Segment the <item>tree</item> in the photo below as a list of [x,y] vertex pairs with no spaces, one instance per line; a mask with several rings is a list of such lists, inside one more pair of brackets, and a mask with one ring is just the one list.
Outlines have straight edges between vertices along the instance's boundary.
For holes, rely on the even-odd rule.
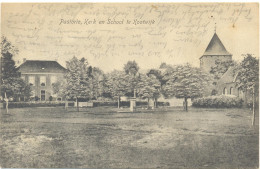
[[13,56],[18,53],[18,49],[11,44],[7,39],[6,37],[2,37],[1,46],[1,96],[10,98],[11,97],[15,99],[15,101],[18,97],[19,101],[21,97],[28,98],[30,95],[30,86],[25,83],[23,79],[21,79],[20,74],[17,68],[13,59]]
[[161,87],[166,84],[167,80],[165,79],[164,78],[163,74],[160,70],[156,69],[150,69],[148,73],[147,72],[147,76],[148,76],[152,75],[156,77],[156,79],[158,79],[160,83],[160,85]]
[[128,81],[129,77],[130,76],[126,74],[122,71],[118,71],[116,70],[108,74],[108,80],[109,92],[111,93],[112,97],[117,97],[118,99],[118,108],[120,108],[120,100],[121,96],[125,96],[126,94],[127,93],[131,91],[131,89],[130,85]]
[[107,78],[102,70],[96,67],[91,67],[90,71],[91,69],[90,75],[92,83],[91,88],[91,89],[93,93],[93,97],[96,99],[97,99],[104,96],[108,91],[108,87],[106,83],[107,83]]
[[254,126],[255,118],[255,102],[257,95],[258,97],[259,89],[259,60],[252,56],[252,54],[246,54],[243,60],[240,64],[235,70],[237,73],[236,81],[237,83],[237,87],[241,89],[247,93],[248,91],[252,96],[252,104],[253,116],[252,123]]
[[139,67],[135,61],[128,61],[127,64],[124,65],[124,70],[126,74],[134,75],[135,76],[139,70]]
[[136,97],[136,91],[135,87],[138,83],[138,80],[139,76],[138,78],[137,74],[139,70],[139,67],[135,61],[128,61],[127,64],[124,65],[124,70],[127,75],[130,75],[129,80],[130,85],[132,89],[133,94],[134,92],[134,97]]
[[72,58],[72,59],[66,62],[67,72],[64,77],[65,77],[66,82],[62,85],[63,87],[62,93],[67,97],[65,98],[76,99],[77,105],[77,110],[79,111],[78,103],[78,99],[81,98],[88,99],[92,99],[94,95],[93,93],[92,86],[91,68],[88,64],[87,60],[84,58],[80,59],[80,60],[75,57]]
[[202,71],[198,68],[191,67],[189,64],[182,66],[182,65],[170,68],[169,70],[165,76],[165,78],[169,79],[163,89],[166,94],[167,92],[167,96],[171,96],[170,97],[174,96],[178,98],[184,98],[184,108],[186,111],[188,110],[187,105],[188,105],[187,100],[189,98],[193,98],[202,96],[204,92],[204,88],[209,85],[211,81],[210,76]]
[[[160,90],[161,84],[159,80],[152,74],[148,75],[144,74],[140,74],[140,80],[137,86],[137,90],[139,97],[141,97],[143,99],[147,99],[147,105],[149,109],[149,100],[152,99],[153,99],[154,103],[156,103],[156,100],[159,98],[160,94]],[[156,105],[155,106],[156,108]]]

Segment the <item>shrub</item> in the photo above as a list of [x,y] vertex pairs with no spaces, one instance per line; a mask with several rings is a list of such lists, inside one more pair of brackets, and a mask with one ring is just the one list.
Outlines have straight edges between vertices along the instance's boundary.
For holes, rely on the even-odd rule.
[[[50,107],[65,106],[65,101],[54,102],[48,101],[43,101],[39,102],[9,102],[8,108],[15,108],[32,107]],[[115,101],[93,101],[93,103],[94,107],[107,106],[116,107],[118,103]],[[120,106],[124,107],[128,107],[130,106],[130,102],[128,101],[121,101],[120,104]],[[136,104],[136,106],[143,106],[147,105],[147,102],[143,101],[137,101]],[[160,106],[169,106],[169,103],[167,102],[158,102],[157,105]],[[74,106],[74,102],[73,101],[69,101],[68,106]],[[0,108],[5,108],[6,104],[4,101],[0,106],[1,106]]]
[[[101,101],[95,101],[93,102],[94,107],[107,106],[111,106],[115,107],[118,106],[118,102],[116,101],[105,101],[107,102]],[[129,107],[130,105],[130,101],[121,101],[120,103],[120,107]],[[137,108],[139,106],[147,106],[147,101],[137,101],[136,104]],[[157,102],[157,106],[169,106],[169,102]]]
[[[8,104],[8,108],[16,108],[31,107],[50,107],[65,106],[65,103],[63,102],[54,102],[44,101],[46,102],[40,101],[42,102],[9,102]],[[4,101],[3,106],[5,109],[6,104]]]
[[222,95],[220,96],[212,96],[200,98],[193,99],[192,104],[192,106],[196,107],[213,108],[241,108],[243,103],[242,99],[241,99],[237,97],[234,97]]

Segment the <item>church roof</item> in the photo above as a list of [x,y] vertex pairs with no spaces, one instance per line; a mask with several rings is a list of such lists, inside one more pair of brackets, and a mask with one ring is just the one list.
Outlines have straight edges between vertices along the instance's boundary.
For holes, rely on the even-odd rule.
[[219,80],[223,82],[224,83],[228,83],[235,82],[235,76],[236,78],[234,71],[235,66],[234,68],[233,66],[229,68],[222,76]]
[[26,61],[18,67],[19,71],[22,73],[55,73],[63,73],[67,70],[65,68],[60,65],[57,61],[53,61],[37,60],[28,60]]
[[237,77],[238,73],[237,71],[240,67],[235,66],[231,66],[222,76],[219,80],[220,83],[233,83],[237,81]]
[[226,49],[224,46],[216,33],[214,33],[214,34],[204,53],[203,55],[231,55]]

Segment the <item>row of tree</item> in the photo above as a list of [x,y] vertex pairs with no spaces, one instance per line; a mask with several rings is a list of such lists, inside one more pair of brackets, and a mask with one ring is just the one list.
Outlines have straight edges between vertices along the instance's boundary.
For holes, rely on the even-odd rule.
[[158,98],[162,95],[165,97],[171,97],[184,98],[185,107],[187,111],[187,98],[202,97],[206,90],[211,83],[211,76],[200,69],[193,67],[188,64],[175,66],[168,65],[164,63],[157,69],[152,69],[144,73],[139,72],[139,65],[134,61],[128,61],[124,66],[124,71],[115,70],[106,74],[98,68],[90,66],[85,58],[79,59],[74,56],[71,60],[67,61],[67,71],[64,77],[65,80],[59,80],[53,87],[56,93],[65,98],[77,100],[80,98],[90,99],[94,100],[105,97],[114,99],[117,98],[118,102],[118,107],[120,107],[120,98],[123,96],[134,97],[138,97],[142,99],[146,99],[149,104],[151,98],[155,103],[155,107]]

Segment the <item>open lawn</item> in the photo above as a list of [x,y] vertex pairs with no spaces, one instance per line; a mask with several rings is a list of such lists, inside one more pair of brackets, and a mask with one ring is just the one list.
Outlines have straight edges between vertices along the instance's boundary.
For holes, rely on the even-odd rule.
[[0,167],[58,168],[157,168],[258,168],[258,126],[251,127],[251,112],[247,109],[197,109],[191,108],[189,112],[185,112],[180,108],[161,108],[157,110],[145,111],[141,113],[117,113],[115,108],[104,107],[83,109],[79,112],[75,110],[66,111],[61,108],[33,108],[9,109],[9,114],[6,114],[5,110],[1,109],[0,122]]

